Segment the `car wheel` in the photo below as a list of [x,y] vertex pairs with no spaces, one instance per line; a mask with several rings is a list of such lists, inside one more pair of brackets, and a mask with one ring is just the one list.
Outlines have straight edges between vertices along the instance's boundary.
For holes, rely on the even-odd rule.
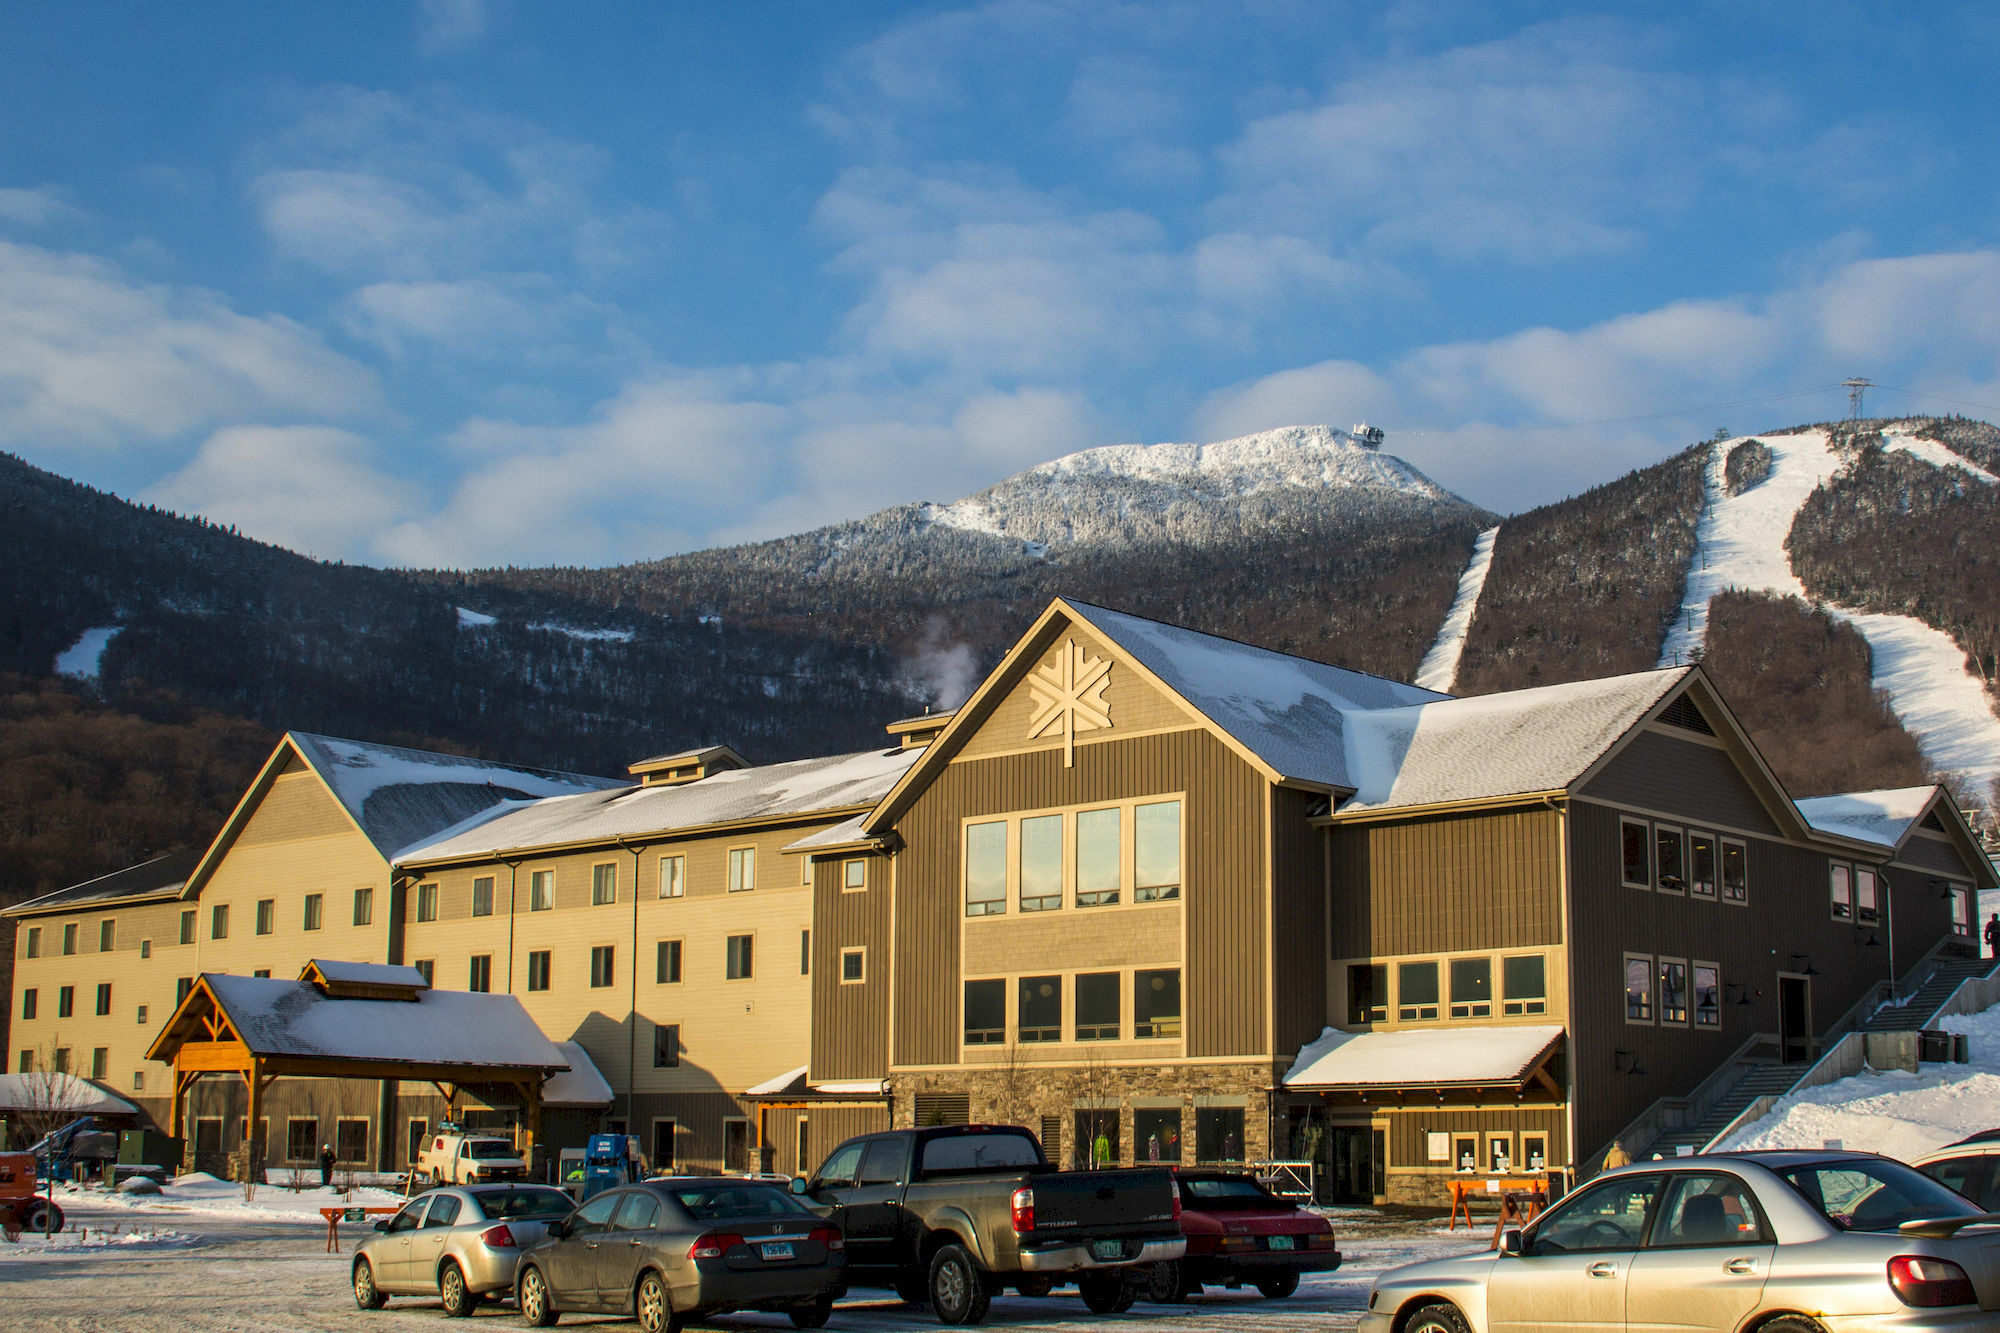
[[431,1180],[433,1188],[440,1186],[444,1183],[443,1175],[439,1169],[433,1168],[431,1172]]
[[961,1245],[947,1244],[933,1256],[929,1270],[929,1295],[932,1308],[940,1322],[951,1325],[972,1325],[983,1321],[990,1303],[990,1295],[980,1272],[969,1253]]
[[1785,1315],[1771,1320],[1759,1326],[1756,1333],[1824,1333],[1822,1327],[1815,1321],[1807,1317],[1795,1315]]
[[477,1304],[477,1299],[467,1288],[463,1272],[455,1261],[447,1260],[440,1274],[439,1287],[443,1311],[449,1317],[464,1317],[470,1314]]
[[371,1265],[367,1259],[357,1259],[353,1267],[352,1278],[355,1300],[358,1307],[365,1310],[380,1310],[386,1303],[386,1298],[376,1286]]
[[1084,1273],[1078,1277],[1078,1287],[1086,1307],[1093,1313],[1101,1315],[1121,1313],[1128,1311],[1136,1299],[1139,1292],[1122,1269],[1109,1272]]
[[1403,1333],[1471,1333],[1461,1312],[1454,1306],[1448,1303],[1434,1303],[1422,1306],[1412,1314],[1403,1327]]
[[529,1266],[522,1272],[517,1289],[517,1309],[524,1321],[533,1326],[546,1327],[556,1324],[560,1315],[554,1306],[551,1292],[538,1267]]
[[787,1312],[794,1326],[800,1328],[822,1328],[829,1322],[833,1306],[832,1299],[826,1298],[804,1307],[794,1307]]
[[1188,1295],[1183,1276],[1184,1270],[1178,1259],[1154,1263],[1148,1270],[1145,1294],[1146,1299],[1153,1303],[1180,1303],[1186,1300]]
[[1297,1290],[1300,1280],[1296,1273],[1288,1273],[1263,1278],[1256,1281],[1255,1286],[1262,1296],[1268,1299],[1281,1299],[1289,1296]]
[[684,1317],[674,1311],[669,1293],[660,1273],[650,1271],[642,1276],[636,1290],[634,1302],[637,1319],[644,1333],[679,1333],[684,1324]]
[[1055,1282],[1051,1276],[1026,1276],[1015,1282],[1015,1289],[1021,1296],[1038,1299],[1047,1297],[1054,1290]]
[[898,1297],[906,1303],[914,1305],[927,1305],[931,1296],[926,1282],[922,1277],[898,1275],[894,1280],[893,1287]]
[[38,1234],[45,1233],[54,1234],[62,1231],[64,1224],[64,1215],[59,1206],[46,1199],[35,1199],[23,1215],[22,1224],[24,1231]]

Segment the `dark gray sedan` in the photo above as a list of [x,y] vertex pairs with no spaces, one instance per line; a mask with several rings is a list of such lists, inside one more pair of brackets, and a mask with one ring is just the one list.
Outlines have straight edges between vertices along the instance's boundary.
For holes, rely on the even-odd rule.
[[635,1315],[646,1333],[676,1333],[689,1318],[742,1309],[784,1311],[797,1327],[816,1328],[826,1324],[834,1300],[845,1293],[846,1252],[841,1232],[770,1182],[730,1177],[662,1178],[601,1193],[547,1228],[547,1239],[521,1257],[516,1280],[518,1310],[529,1323],[547,1327],[565,1312]]

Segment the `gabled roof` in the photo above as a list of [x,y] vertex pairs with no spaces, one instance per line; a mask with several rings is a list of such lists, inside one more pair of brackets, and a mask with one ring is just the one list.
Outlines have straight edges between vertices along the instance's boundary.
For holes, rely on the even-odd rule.
[[398,865],[424,865],[491,856],[502,852],[614,841],[759,821],[785,822],[836,812],[850,813],[873,806],[909,769],[923,752],[897,748],[721,771],[687,784],[635,787],[495,806],[404,850],[396,859]]
[[1540,1024],[1382,1030],[1358,1034],[1327,1027],[1318,1038],[1302,1047],[1283,1083],[1287,1088],[1340,1089],[1519,1085],[1531,1077],[1565,1035],[1562,1026]]
[[2,914],[10,916],[36,915],[51,912],[92,908],[116,902],[177,896],[202,856],[198,851],[185,851],[166,855],[10,906]]
[[1797,800],[1796,805],[1807,820],[1818,831],[1899,849],[1934,803],[1943,789],[1935,785],[1838,794]]
[[551,1076],[542,1086],[542,1102],[545,1107],[605,1107],[614,1100],[613,1090],[585,1049],[575,1041],[560,1041],[553,1043],[568,1062],[568,1068]]
[[132,1103],[107,1091],[95,1084],[67,1072],[48,1071],[29,1073],[0,1074],[0,1112],[8,1111],[57,1114],[65,1119],[86,1115],[124,1116],[138,1114],[138,1108]]

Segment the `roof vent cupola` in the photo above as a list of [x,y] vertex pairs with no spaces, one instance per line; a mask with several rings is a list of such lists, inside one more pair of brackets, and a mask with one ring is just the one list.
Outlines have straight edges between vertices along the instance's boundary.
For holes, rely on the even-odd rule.
[[644,759],[628,766],[628,772],[645,787],[684,785],[724,771],[751,767],[749,761],[728,745],[717,745]]

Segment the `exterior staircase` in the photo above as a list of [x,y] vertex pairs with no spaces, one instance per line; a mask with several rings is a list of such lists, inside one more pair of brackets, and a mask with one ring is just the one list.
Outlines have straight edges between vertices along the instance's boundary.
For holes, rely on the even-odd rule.
[[1674,1156],[1683,1145],[1698,1153],[1753,1102],[1762,1097],[1779,1097],[1789,1091],[1809,1066],[1802,1064],[1784,1065],[1774,1061],[1756,1064],[1715,1103],[1699,1123],[1671,1130],[1659,1137],[1647,1150],[1647,1155]]
[[1986,976],[1996,963],[1995,959],[1950,957],[1940,959],[1933,973],[1908,1001],[1900,1005],[1885,1005],[1860,1026],[1860,1030],[1866,1032],[1918,1031],[1930,1026],[1938,1010],[1963,981]]

